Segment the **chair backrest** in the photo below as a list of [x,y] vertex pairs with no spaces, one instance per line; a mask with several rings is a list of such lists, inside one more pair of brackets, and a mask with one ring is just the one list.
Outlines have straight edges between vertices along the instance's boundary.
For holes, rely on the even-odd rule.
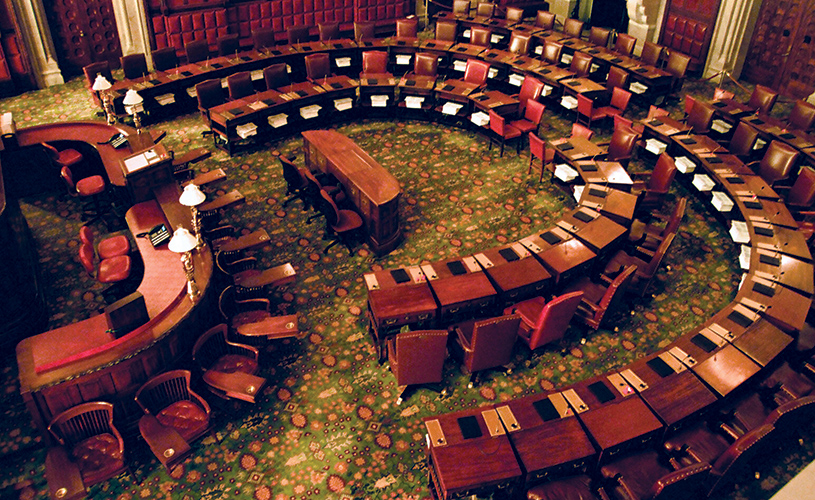
[[807,131],[812,128],[815,123],[815,106],[805,101],[799,99],[795,103],[788,118],[788,129],[793,130],[800,130]]
[[115,82],[112,76],[109,61],[100,61],[89,64],[83,67],[83,72],[86,78],[86,84],[88,88],[92,87],[97,75],[102,75],[111,83]]
[[657,480],[653,485],[651,489],[651,496],[647,497],[653,500],[684,500],[690,498],[698,498],[709,477],[711,466],[708,462],[698,462],[668,473]]
[[593,136],[594,132],[589,128],[583,125],[578,123],[574,123],[571,130],[571,137],[580,137],[585,139],[590,141]]
[[508,51],[514,54],[521,55],[527,55],[529,50],[529,43],[532,36],[528,34],[524,34],[516,32],[512,32],[509,43],[508,47]]
[[649,41],[645,41],[643,47],[640,59],[644,64],[650,65],[656,67],[660,65],[664,48],[660,45]]
[[804,208],[811,207],[815,201],[815,170],[804,165],[799,171],[796,179],[789,191],[785,200],[788,205]]
[[226,100],[224,94],[220,79],[209,79],[195,85],[199,109],[206,110],[223,103]]
[[396,22],[396,36],[400,38],[417,38],[418,28],[418,18],[415,17],[411,18],[398,19]]
[[458,14],[468,14],[470,9],[470,0],[453,0],[452,12]]
[[737,156],[748,157],[752,152],[758,138],[758,131],[746,123],[747,122],[740,121],[735,130],[728,145],[729,152]]
[[783,142],[772,140],[759,165],[759,174],[765,181],[771,185],[780,180],[786,179],[790,176],[799,156],[799,152],[789,145]]
[[322,199],[321,206],[321,211],[326,218],[327,225],[331,227],[335,227],[340,219],[340,214],[339,209],[333,199],[325,190],[321,190],[320,195]]
[[298,167],[287,157],[281,154],[278,157],[279,162],[281,163],[283,176],[287,184],[289,192],[293,192],[305,188],[306,180],[302,175]]
[[715,108],[704,102],[697,101],[689,112],[687,120],[687,125],[691,126],[692,133],[697,134],[706,134],[709,130],[715,114]]
[[148,74],[147,64],[145,55],[142,53],[136,53],[123,56],[120,59],[125,79],[136,79]]
[[610,101],[610,106],[620,110],[620,114],[624,114],[627,108],[631,98],[632,93],[620,87],[614,87],[612,93]]
[[414,61],[414,75],[427,76],[433,77],[437,76],[438,64],[438,58],[435,54],[419,52],[415,54]]
[[[73,178],[73,174],[69,167],[63,166],[60,170],[60,176],[67,188],[72,194],[76,194],[76,186]],[[58,155],[58,153],[50,144],[44,143],[43,144],[53,157],[55,151]],[[49,148],[53,148],[52,152]]]
[[766,450],[770,444],[774,429],[772,425],[762,425],[751,430],[744,434],[729,446],[712,464],[711,475],[717,479],[712,486],[709,495],[725,484],[729,484],[743,472],[754,458]]
[[590,71],[593,58],[591,55],[585,52],[580,52],[578,51],[574,53],[570,66],[570,71],[574,72],[577,77],[587,77]]
[[677,232],[685,213],[687,205],[687,197],[681,197],[675,204],[667,224],[660,235],[664,237],[669,234],[675,234]]
[[524,10],[521,8],[509,6],[506,9],[505,18],[508,22],[513,23],[518,23],[523,20]]
[[476,12],[477,16],[490,18],[494,16],[495,10],[495,4],[490,2],[479,2],[477,5]]
[[362,73],[368,73],[372,74],[377,73],[387,73],[388,55],[386,51],[364,51],[362,54]]
[[778,96],[778,93],[769,88],[762,85],[756,85],[747,103],[747,107],[762,114],[769,114],[774,106]]
[[799,429],[815,420],[815,395],[809,395],[792,400],[782,404],[773,410],[767,417],[764,423],[773,425],[776,433],[782,438],[786,438],[792,435]]
[[591,117],[593,110],[594,103],[593,100],[581,93],[582,94],[577,94],[577,117],[584,116]]
[[608,149],[607,159],[610,161],[617,161],[620,159],[625,159],[630,157],[636,144],[639,134],[632,129],[620,127],[614,130]]
[[455,21],[443,20],[439,20],[436,22],[435,35],[435,39],[445,41],[455,42],[457,38],[457,24]]
[[195,40],[185,43],[185,49],[186,57],[188,63],[194,63],[207,60],[209,56],[209,47],[206,39],[202,39],[200,40]]
[[309,42],[310,38],[309,32],[310,28],[308,25],[292,25],[287,28],[287,38],[289,44],[296,44],[305,43]]
[[94,243],[94,233],[92,228],[87,225],[83,225],[80,229],[79,233],[79,237],[82,244],[93,245]]
[[646,119],[651,120],[660,116],[669,116],[669,111],[654,105],[650,105],[648,114]]
[[647,262],[645,266],[641,266],[637,271],[637,275],[640,279],[645,278],[650,279],[655,275],[675,236],[675,234],[668,234],[661,242],[655,251],[653,257]]
[[325,78],[331,74],[330,59],[329,55],[326,53],[315,53],[305,56],[304,60],[306,68],[307,76],[309,79],[314,80]]
[[320,41],[325,41],[336,40],[340,38],[340,27],[339,23],[319,23],[318,25],[319,37]]
[[392,359],[391,368],[399,386],[440,382],[442,379],[448,334],[446,330],[422,330],[398,333],[395,338],[395,353],[389,353]]
[[273,48],[276,44],[275,39],[275,31],[271,28],[262,28],[253,31],[252,34],[253,46],[254,50],[261,52],[267,49]]
[[544,85],[540,80],[530,76],[525,76],[520,89],[517,99],[519,102],[519,112],[523,113],[527,104],[528,100],[538,100],[542,92]]
[[224,322],[211,328],[201,335],[196,341],[192,350],[192,358],[199,366],[204,371],[210,367],[222,356],[228,353],[228,346],[227,341],[228,327]]
[[88,244],[82,243],[79,248],[78,254],[80,262],[83,267],[89,275],[94,276],[95,272],[94,259],[95,261],[95,252],[94,248],[92,244]]
[[665,69],[665,70],[677,79],[681,79],[685,77],[690,60],[690,57],[675,50],[671,50]]
[[596,26],[592,26],[590,30],[588,41],[600,47],[607,48],[611,31],[606,28]]
[[734,99],[735,95],[734,93],[719,87],[714,88],[714,100]]
[[472,351],[466,359],[467,368],[471,373],[508,364],[511,360],[521,318],[518,314],[504,316],[477,321],[474,323],[470,347]]
[[624,127],[633,128],[633,121],[629,119],[625,118],[618,114],[614,114],[613,117],[614,128],[615,130],[620,127]]
[[576,291],[559,296],[551,300],[544,305],[536,322],[529,334],[529,346],[532,351],[539,347],[562,338],[584,295],[583,291]]
[[490,28],[479,26],[475,26],[471,28],[471,36],[470,43],[474,45],[485,47],[491,47],[491,41],[492,31]]
[[506,125],[506,121],[504,117],[498,114],[492,110],[488,110],[489,118],[489,126],[491,131],[502,137],[505,135]]
[[622,270],[609,285],[598,303],[593,317],[585,321],[596,330],[602,325],[605,318],[610,315],[609,311],[616,311],[617,307],[623,302],[625,294],[633,280],[637,269],[637,265],[630,265]]
[[536,125],[536,130],[538,125],[539,125],[542,119],[543,114],[545,110],[545,105],[537,100],[529,100],[525,109],[524,114],[524,119],[529,121]]
[[173,46],[161,48],[151,52],[151,55],[153,66],[156,71],[166,71],[178,67],[178,58],[176,50]]
[[545,143],[544,139],[540,138],[537,134],[533,132],[529,132],[528,134],[530,153],[535,157],[540,159],[545,162]]
[[240,49],[240,45],[239,34],[234,33],[220,36],[217,40],[217,48],[219,56],[228,56],[237,54]]
[[462,79],[466,82],[480,85],[484,85],[486,82],[490,67],[489,63],[475,59],[468,59],[466,64],[464,78]]
[[376,36],[376,25],[374,21],[369,21],[365,22],[359,21],[354,21],[354,36],[356,41],[373,40]]
[[535,26],[541,28],[545,30],[553,30],[556,18],[555,14],[549,11],[539,10],[536,14]]
[[568,35],[577,38],[581,38],[584,25],[584,22],[573,18],[569,18],[564,21],[563,28],[563,32]]
[[606,89],[614,89],[618,87],[625,88],[627,85],[629,77],[629,73],[625,70],[616,66],[609,66],[608,74],[606,82]]
[[230,99],[235,100],[251,95],[255,93],[250,72],[238,72],[227,77],[227,85]]
[[560,43],[547,40],[544,43],[544,47],[541,56],[541,60],[546,63],[551,64],[559,64],[562,55],[563,45]]
[[172,370],[158,375],[150,379],[137,390],[135,398],[140,408],[146,413],[156,415],[163,409],[175,402],[188,400],[195,401],[190,385],[191,373],[187,370]]
[[632,56],[634,52],[637,40],[637,38],[626,33],[618,33],[615,42],[614,47],[614,51],[622,55],[628,56]]
[[278,63],[267,67],[263,71],[264,80],[267,90],[274,89],[279,89],[288,85],[292,82],[291,81],[287,71],[287,67],[286,63]]
[[658,193],[663,194],[667,192],[676,174],[677,170],[674,160],[667,152],[663,152],[659,157],[650,177],[647,190],[652,193]]
[[48,425],[48,430],[56,439],[62,445],[70,448],[90,437],[107,433],[112,434],[123,444],[122,436],[113,424],[113,405],[107,402],[95,401],[80,404],[72,407],[56,415]]

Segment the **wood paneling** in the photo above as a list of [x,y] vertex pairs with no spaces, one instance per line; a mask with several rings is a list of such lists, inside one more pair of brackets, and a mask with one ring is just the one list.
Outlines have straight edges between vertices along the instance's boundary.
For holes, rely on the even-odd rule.
[[49,23],[61,67],[64,73],[71,75],[80,74],[83,67],[93,62],[108,61],[113,68],[119,67],[119,59],[122,54],[111,0],[52,0],[45,5],[48,15]]

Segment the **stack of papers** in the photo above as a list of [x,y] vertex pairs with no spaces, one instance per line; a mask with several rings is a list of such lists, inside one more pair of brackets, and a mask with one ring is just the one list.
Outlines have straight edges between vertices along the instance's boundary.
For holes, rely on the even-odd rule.
[[535,54],[540,55],[542,54],[543,50],[543,45],[539,45],[535,47],[534,52]]
[[493,67],[490,67],[488,71],[488,78],[494,79],[498,74],[498,69]]
[[442,113],[448,115],[456,115],[463,106],[462,104],[451,102],[446,102],[442,108]]
[[564,108],[572,110],[577,108],[577,100],[574,96],[568,95],[564,95],[561,99],[560,103]]
[[571,182],[573,180],[578,176],[578,172],[566,164],[558,164],[555,168],[554,176],[558,179],[565,183]]
[[337,67],[350,67],[351,65],[351,58],[349,57],[338,57],[340,58],[335,58],[335,63]]
[[726,213],[731,211],[734,205],[733,201],[723,192],[716,191],[712,193],[712,198],[711,202],[714,207],[720,212]]
[[346,98],[338,99],[334,100],[334,106],[336,110],[341,111],[347,110],[352,108],[353,103],[352,99],[350,97]]
[[508,79],[508,83],[511,85],[521,87],[525,77],[523,75],[515,74],[510,74]]
[[237,135],[243,139],[245,139],[249,137],[257,134],[257,126],[253,123],[249,123],[243,124],[236,127],[236,131]]
[[584,185],[578,185],[574,187],[574,197],[577,202],[579,202],[581,198],[586,186]]
[[645,85],[640,82],[634,82],[629,85],[629,90],[634,93],[638,94],[642,94],[646,92],[647,91],[649,87]]
[[466,61],[460,60],[454,60],[453,65],[453,70],[455,71],[464,72],[466,68]]
[[197,98],[197,90],[194,88],[196,87],[190,87],[186,89],[187,94],[192,98]]
[[250,72],[250,76],[251,80],[255,81],[264,79],[262,70],[254,70]]
[[541,95],[545,97],[551,95],[554,89],[554,87],[547,84],[545,84],[542,90]]
[[0,118],[0,132],[4,135],[10,135],[16,133],[16,124],[14,121],[13,116],[11,112],[4,112]]
[[386,107],[389,96],[387,95],[371,95],[371,103],[373,107]]
[[677,170],[684,174],[692,173],[696,169],[696,164],[686,156],[681,156],[674,159]]
[[567,54],[563,53],[561,60],[561,63],[568,66],[571,62],[573,58],[573,54]]
[[492,34],[490,40],[492,45],[499,44],[504,37],[503,35],[496,34]]
[[412,109],[420,109],[424,100],[424,97],[418,96],[406,96],[405,99],[405,107]]
[[711,191],[715,185],[714,181],[706,174],[695,174],[692,183],[694,187],[698,190],[702,192]]
[[654,138],[646,139],[646,150],[656,155],[660,155],[667,150],[667,144],[664,143]]
[[599,65],[595,63],[592,63],[589,71],[590,73],[594,73],[600,69]]
[[409,65],[410,63],[411,55],[407,54],[397,54],[396,57],[396,64],[399,65]]
[[746,244],[750,243],[748,227],[746,222],[742,221],[732,221],[730,230],[729,232],[732,240],[736,243],[742,244]]
[[170,93],[166,94],[162,95],[156,96],[156,100],[159,105],[164,106],[169,105],[175,103],[175,99],[174,94]]
[[733,126],[720,119],[715,119],[711,125],[711,129],[719,133],[723,134],[729,132]]
[[470,38],[471,36],[471,30],[468,28],[469,29],[465,29],[462,33],[462,37],[466,38]]
[[268,124],[274,128],[279,128],[283,126],[287,125],[287,115],[283,113],[275,115],[268,117]]
[[764,148],[767,144],[768,143],[764,140],[760,138],[758,138],[753,148],[755,150],[760,150]]
[[489,114],[479,111],[474,113],[471,117],[471,121],[475,124],[479,126],[484,127],[488,125],[490,120],[489,119]]
[[751,255],[752,247],[746,245],[742,245],[739,257],[739,263],[740,267],[744,270],[749,270],[750,266]]
[[317,117],[322,106],[315,104],[314,105],[306,106],[300,109],[300,115],[305,119],[309,119]]

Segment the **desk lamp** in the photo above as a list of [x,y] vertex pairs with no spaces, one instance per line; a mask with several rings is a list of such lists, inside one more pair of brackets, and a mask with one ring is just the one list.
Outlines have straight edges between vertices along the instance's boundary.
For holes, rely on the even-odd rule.
[[192,257],[192,251],[196,248],[198,243],[196,238],[186,228],[180,227],[175,230],[173,235],[168,244],[168,248],[173,252],[181,254],[181,260],[187,280],[187,291],[190,299],[194,304],[200,292],[195,281]]
[[137,133],[140,133],[141,124],[139,112],[143,110],[143,98],[134,89],[129,89],[124,98],[123,103],[128,114],[132,115]]
[[98,98],[102,101],[107,123],[111,126],[115,121],[115,116],[113,110],[109,92],[108,91],[112,86],[109,80],[101,74],[97,74],[91,89],[96,93]]
[[204,245],[202,235],[200,215],[196,207],[206,200],[206,196],[195,183],[189,183],[184,189],[179,199],[180,203],[185,206],[190,207],[192,214],[192,218],[193,230],[197,239],[197,247],[200,247]]

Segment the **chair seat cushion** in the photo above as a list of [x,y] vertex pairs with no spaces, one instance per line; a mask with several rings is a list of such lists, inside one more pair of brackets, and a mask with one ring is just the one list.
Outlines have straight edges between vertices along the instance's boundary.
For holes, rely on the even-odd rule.
[[530,489],[527,493],[527,500],[593,500],[597,498],[590,488],[590,479],[586,476],[574,476],[563,479],[541,484]]
[[513,121],[509,123],[510,126],[517,129],[521,131],[521,133],[525,134],[531,131],[537,131],[538,125],[529,120],[523,119]]
[[208,416],[203,409],[191,401],[185,400],[181,400],[173,403],[159,412],[156,417],[161,424],[175,429],[185,440],[190,441],[202,432],[208,425]]
[[92,436],[76,444],[71,452],[84,477],[91,475],[99,475],[104,471],[118,469],[121,465],[123,459],[118,440],[115,436],[109,433],[105,433]]
[[82,161],[83,157],[81,153],[73,149],[64,149],[66,150],[59,151],[57,161],[58,164],[62,166],[66,166],[70,167]]
[[339,210],[339,218],[336,224],[331,228],[337,232],[344,232],[352,230],[362,226],[362,220],[359,214],[350,210]]
[[518,137],[522,135],[522,131],[515,127],[509,124],[504,128],[504,139],[513,139]]
[[79,180],[76,184],[76,190],[79,195],[84,196],[92,196],[104,192],[105,188],[105,182],[102,176],[96,175],[88,177]]
[[636,498],[649,498],[654,482],[666,474],[670,473],[672,469],[661,464],[657,452],[649,450],[641,453],[634,454],[601,467],[601,473],[604,478],[612,479],[619,474],[621,477],[620,481],[629,491],[633,492]]
[[227,354],[220,357],[211,367],[213,370],[226,373],[232,373],[239,372],[249,374],[253,374],[257,371],[258,367],[257,361],[249,357],[237,354]]
[[126,255],[122,255],[101,260],[98,267],[97,280],[102,283],[113,283],[125,280],[130,276],[132,261],[130,257]]
[[124,235],[117,235],[100,241],[97,247],[97,253],[100,259],[105,259],[128,254],[130,251],[130,240]]
[[523,322],[529,327],[533,327],[541,311],[545,305],[545,297],[539,296],[524,301],[516,304],[512,307],[505,310],[505,314],[510,314],[513,310],[521,316]]

